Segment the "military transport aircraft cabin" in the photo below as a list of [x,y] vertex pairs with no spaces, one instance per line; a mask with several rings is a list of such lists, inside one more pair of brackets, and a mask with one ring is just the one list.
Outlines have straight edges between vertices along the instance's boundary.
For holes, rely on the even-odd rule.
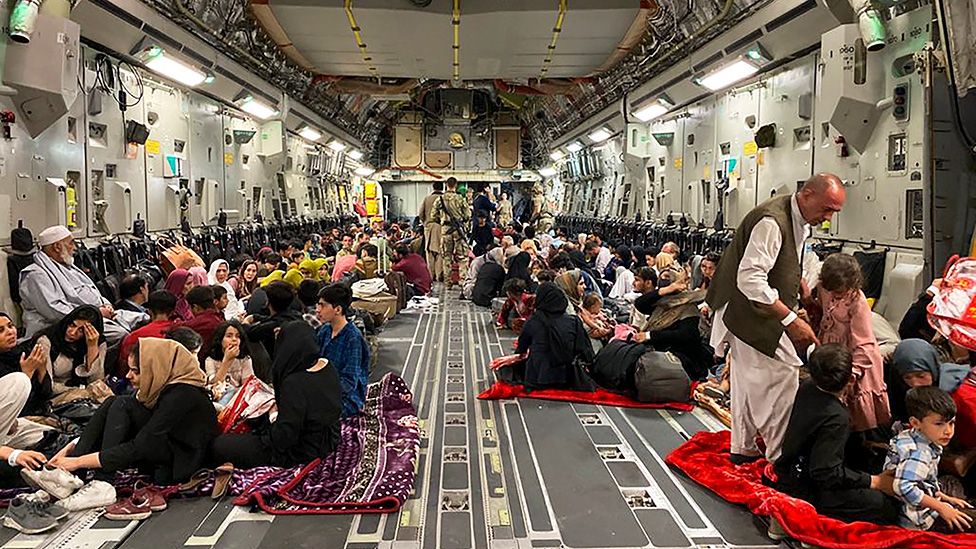
[[976,548],[976,2],[958,0],[0,0],[0,549],[287,549]]

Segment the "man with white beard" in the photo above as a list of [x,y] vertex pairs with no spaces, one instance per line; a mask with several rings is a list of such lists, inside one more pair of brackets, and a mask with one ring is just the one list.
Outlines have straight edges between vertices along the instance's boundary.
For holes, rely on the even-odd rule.
[[70,230],[61,224],[46,229],[37,236],[41,251],[34,256],[34,263],[22,270],[19,276],[20,293],[22,297],[23,321],[26,332],[25,339],[33,338],[37,333],[53,325],[82,304],[98,307],[104,318],[105,335],[109,343],[124,336],[128,330],[114,320],[117,315],[110,302],[103,297],[91,279],[80,269],[74,265],[75,242]]

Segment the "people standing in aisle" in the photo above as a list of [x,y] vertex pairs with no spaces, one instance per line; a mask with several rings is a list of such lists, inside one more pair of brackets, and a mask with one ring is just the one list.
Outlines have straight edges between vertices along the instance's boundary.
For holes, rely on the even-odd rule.
[[[477,219],[479,213],[484,215],[489,220],[494,219],[497,210],[497,206],[494,201],[494,197],[492,193],[489,185],[485,184],[484,186],[480,187],[473,199],[472,208],[472,218]],[[493,225],[490,221],[488,225]]]
[[433,184],[433,192],[424,199],[418,218],[424,227],[426,262],[433,279],[442,281],[441,248],[441,224],[434,214],[435,207],[443,195],[444,183],[436,180]]
[[452,177],[446,181],[447,190],[435,206],[434,217],[441,225],[442,275],[449,290],[458,284],[452,276],[453,265],[457,264],[458,273],[464,273],[467,267],[468,241],[468,228],[471,221],[471,212],[465,199],[457,192],[458,181]]
[[503,230],[511,224],[513,220],[513,206],[508,197],[508,193],[502,192],[500,195],[500,199],[497,204],[498,216],[498,224]]
[[706,301],[715,314],[711,338],[713,348],[722,349],[729,345],[731,384],[731,408],[733,416],[731,448],[732,460],[738,464],[759,458],[760,452],[755,438],[761,434],[766,446],[766,458],[772,463],[779,457],[791,409],[799,384],[800,355],[818,341],[810,325],[796,314],[801,288],[801,255],[810,225],[830,220],[843,207],[846,193],[841,180],[835,175],[823,173],[812,176],[796,194],[776,196],[753,209],[743,219],[709,287]]

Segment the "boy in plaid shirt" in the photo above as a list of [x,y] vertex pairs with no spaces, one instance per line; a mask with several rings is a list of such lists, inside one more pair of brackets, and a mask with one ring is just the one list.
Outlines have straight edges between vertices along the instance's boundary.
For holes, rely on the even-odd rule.
[[[959,509],[972,509],[971,505],[964,500],[947,496],[941,492],[938,481],[938,466],[942,451],[954,434],[956,406],[949,394],[937,387],[925,386],[911,389],[906,396],[906,406],[911,428],[900,433],[891,440],[884,468],[887,472],[894,470],[894,493],[904,503],[899,522],[900,526],[921,530],[937,529],[947,531],[969,531],[972,527],[972,515]],[[940,517],[942,522],[935,524]]]

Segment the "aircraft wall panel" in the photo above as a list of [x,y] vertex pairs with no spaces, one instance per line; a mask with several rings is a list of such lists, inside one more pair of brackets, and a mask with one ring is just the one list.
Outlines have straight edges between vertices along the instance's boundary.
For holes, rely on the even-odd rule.
[[757,203],[758,152],[754,145],[754,133],[758,126],[761,93],[758,89],[751,88],[741,91],[735,91],[716,97],[716,152],[719,169],[730,175],[730,184],[725,201],[725,225],[735,227]]
[[689,218],[689,223],[696,224],[700,221],[710,224],[714,221],[715,199],[713,186],[714,174],[715,125],[714,100],[710,98],[688,108],[688,115],[684,120],[684,126],[682,180],[682,210]]

